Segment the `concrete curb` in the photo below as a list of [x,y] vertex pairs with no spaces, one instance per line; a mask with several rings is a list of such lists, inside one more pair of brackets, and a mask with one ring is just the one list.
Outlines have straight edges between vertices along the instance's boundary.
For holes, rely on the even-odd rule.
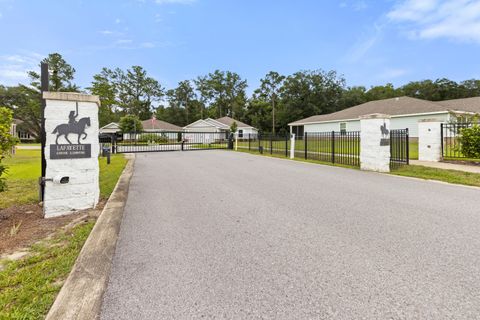
[[103,295],[107,287],[112,261],[123,216],[123,212],[127,197],[130,179],[133,173],[134,157],[130,155],[129,160],[110,197],[80,253],[73,268],[46,317],[47,320],[94,319],[99,319]]

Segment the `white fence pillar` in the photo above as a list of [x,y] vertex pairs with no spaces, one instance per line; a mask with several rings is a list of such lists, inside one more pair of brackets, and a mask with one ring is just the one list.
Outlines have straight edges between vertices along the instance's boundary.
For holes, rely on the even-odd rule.
[[390,172],[390,136],[389,132],[390,128],[390,116],[382,114],[370,114],[372,115],[367,115],[360,118],[361,129],[360,136],[360,157],[361,169],[365,170],[381,172]]
[[98,161],[99,149],[99,133],[98,110],[100,103],[98,96],[66,92],[44,92],[42,97],[46,100],[45,115],[45,130],[46,136],[45,155],[47,164],[46,169],[44,203],[44,216],[47,218],[72,213],[78,210],[93,208],[97,205],[99,198],[99,165]]
[[294,159],[295,157],[295,134],[291,134],[290,137],[291,137],[290,142],[290,159]]
[[419,141],[419,161],[428,161],[437,162],[442,159],[441,132],[441,127],[442,123],[437,120],[424,120],[418,123]]

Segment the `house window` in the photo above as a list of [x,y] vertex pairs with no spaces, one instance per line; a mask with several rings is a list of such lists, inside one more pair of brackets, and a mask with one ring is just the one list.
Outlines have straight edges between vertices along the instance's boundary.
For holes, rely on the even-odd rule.
[[30,139],[31,137],[29,133],[24,131],[20,131],[19,133],[18,131],[19,138],[22,139]]
[[238,130],[238,138],[243,138],[243,130]]
[[346,122],[342,122],[341,124],[340,122],[340,132],[343,136],[344,135],[346,134],[347,124]]

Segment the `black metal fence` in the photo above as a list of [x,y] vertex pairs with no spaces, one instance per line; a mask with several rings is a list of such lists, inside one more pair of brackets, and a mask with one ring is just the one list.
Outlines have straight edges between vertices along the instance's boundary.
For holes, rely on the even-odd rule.
[[[229,142],[229,132],[218,132],[214,133],[198,132],[185,132],[163,131],[144,131],[142,132],[123,133],[121,142],[117,139],[111,142],[112,153],[127,153],[150,152],[179,151],[205,150],[212,149],[226,149],[232,146]],[[108,141],[103,143],[100,139],[101,144],[108,144]]]
[[[295,146],[294,151],[295,157],[313,160],[336,163],[354,166],[360,166],[360,132],[356,131],[348,132],[313,132],[304,133],[304,136],[295,136]],[[242,149],[260,153],[275,154],[289,157],[291,148],[291,142],[290,135],[254,134],[256,135],[247,135],[242,139],[237,142],[238,149]]]
[[288,157],[290,148],[290,135],[284,135],[264,134],[260,133],[258,134],[250,134],[246,135],[242,138],[238,139],[237,144],[237,148],[261,153],[281,155],[287,157]]
[[297,138],[295,149],[298,150],[299,148],[303,149],[304,157],[305,159],[309,159],[346,165],[355,166],[360,166],[360,131],[332,131],[330,132],[305,132],[303,137]]
[[390,155],[391,153],[390,162],[390,167],[393,169],[397,168],[403,165],[409,165],[409,133],[408,129],[400,129],[390,130]]
[[462,130],[473,126],[473,123],[442,123],[441,126],[441,132],[442,154],[444,158],[467,158],[462,151],[462,147],[461,140]]

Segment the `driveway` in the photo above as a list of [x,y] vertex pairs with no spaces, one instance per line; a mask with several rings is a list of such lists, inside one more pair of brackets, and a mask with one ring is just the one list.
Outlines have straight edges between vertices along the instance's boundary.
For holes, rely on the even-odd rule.
[[226,151],[203,151],[138,154],[112,270],[102,309],[102,319],[187,319],[208,318],[231,319],[477,319],[480,314],[480,190],[340,168],[284,160]]

